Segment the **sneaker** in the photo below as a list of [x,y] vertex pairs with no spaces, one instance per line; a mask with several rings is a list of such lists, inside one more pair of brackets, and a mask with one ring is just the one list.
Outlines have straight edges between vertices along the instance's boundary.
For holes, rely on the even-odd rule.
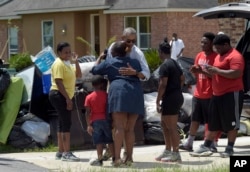
[[179,149],[180,149],[188,151],[193,151],[193,147],[192,146],[187,144],[188,143],[183,143],[185,144],[181,144],[179,145]]
[[214,141],[210,147],[210,151],[214,153],[218,152],[217,151],[217,149]]
[[166,157],[171,156],[172,152],[171,154],[171,151],[167,150],[165,150],[161,153],[163,154],[161,154],[154,159],[157,161],[161,161],[161,159]]
[[60,152],[56,152],[55,158],[56,160],[60,160],[62,158],[62,154],[64,153]]
[[188,153],[192,156],[195,156],[200,157],[209,156],[213,154],[214,153],[209,150],[211,149],[207,147],[202,144],[203,145],[200,145],[198,149],[194,150],[195,151]]
[[232,156],[234,152],[233,149],[234,148],[228,147],[227,146],[224,152],[220,154],[222,158],[226,158]]
[[109,160],[112,156],[110,153],[109,149],[106,149],[105,153],[103,155],[102,160],[105,161]]
[[90,163],[91,166],[103,166],[103,161],[98,159],[94,159],[96,160],[91,160]]
[[67,153],[63,153],[61,160],[64,161],[72,161],[70,162],[76,161],[80,161],[80,158],[79,158],[72,154],[74,153],[70,152],[65,152]]
[[162,158],[161,161],[164,162],[181,162],[181,160],[182,162],[181,157],[179,152],[172,152],[172,154],[170,156]]

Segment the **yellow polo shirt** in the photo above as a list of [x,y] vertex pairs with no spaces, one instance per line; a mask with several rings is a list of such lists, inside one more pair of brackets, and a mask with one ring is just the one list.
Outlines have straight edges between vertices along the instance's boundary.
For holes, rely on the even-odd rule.
[[64,86],[67,93],[69,97],[69,98],[73,98],[75,90],[75,85],[76,79],[75,68],[72,64],[68,65],[63,62],[60,58],[56,58],[55,62],[52,64],[51,69],[51,85],[52,83],[50,90],[59,90],[55,82],[55,79],[62,79],[63,83]]

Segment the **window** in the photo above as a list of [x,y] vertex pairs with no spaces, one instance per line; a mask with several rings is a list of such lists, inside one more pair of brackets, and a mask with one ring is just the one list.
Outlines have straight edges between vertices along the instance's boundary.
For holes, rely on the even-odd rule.
[[9,45],[8,43],[9,47],[9,54],[10,56],[18,53],[18,28],[16,27],[10,27],[9,30]]
[[53,21],[43,21],[42,24],[42,48],[44,48],[48,46],[49,46],[53,48],[54,40],[54,30]]
[[137,46],[141,48],[143,50],[145,50],[151,47],[151,18],[148,16],[134,16],[132,17],[125,17],[125,27],[132,27],[136,29],[137,33]]

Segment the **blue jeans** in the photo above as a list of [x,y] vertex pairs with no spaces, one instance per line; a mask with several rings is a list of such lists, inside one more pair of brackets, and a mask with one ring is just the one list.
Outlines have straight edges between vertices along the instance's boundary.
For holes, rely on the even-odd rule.
[[97,120],[92,123],[92,124],[94,132],[93,132],[92,136],[94,145],[99,144],[106,144],[113,143],[112,133],[112,129],[111,124],[109,121],[105,120]]

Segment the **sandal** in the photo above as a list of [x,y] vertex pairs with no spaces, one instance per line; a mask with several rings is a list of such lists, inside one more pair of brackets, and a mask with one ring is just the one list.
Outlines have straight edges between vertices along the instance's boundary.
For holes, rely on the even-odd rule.
[[132,167],[133,161],[134,160],[126,160],[124,163],[125,165],[130,167],[131,165]]
[[114,160],[113,166],[116,167],[125,167],[126,166],[124,162],[120,159],[115,161]]

